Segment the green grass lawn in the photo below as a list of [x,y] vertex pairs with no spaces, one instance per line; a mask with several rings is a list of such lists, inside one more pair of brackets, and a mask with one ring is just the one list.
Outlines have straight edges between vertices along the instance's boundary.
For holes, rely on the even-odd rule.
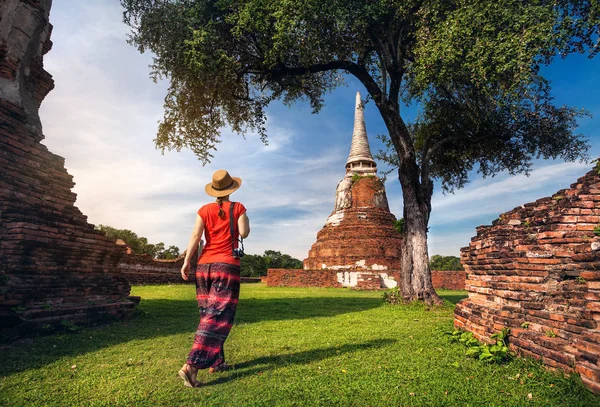
[[[136,317],[129,321],[21,342],[0,350],[0,406],[7,406],[110,406],[122,405],[149,406],[555,406],[600,406],[600,398],[583,388],[578,378],[553,373],[528,360],[516,360],[504,365],[486,365],[464,356],[465,348],[458,344],[451,344],[443,333],[452,329],[453,306],[428,310],[421,305],[383,306],[382,293],[332,289],[268,288],[261,284],[247,284],[243,286],[235,324],[225,346],[228,362],[235,365],[235,370],[211,375],[201,371],[199,378],[206,384],[197,390],[184,387],[177,374],[189,351],[198,319],[193,286],[187,285],[134,287],[131,293],[142,297]],[[465,296],[464,292],[440,291],[443,298],[454,303]]]

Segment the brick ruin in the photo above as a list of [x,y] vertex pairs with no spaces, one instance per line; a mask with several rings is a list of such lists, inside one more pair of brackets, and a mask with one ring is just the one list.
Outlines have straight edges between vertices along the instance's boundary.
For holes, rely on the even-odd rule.
[[[334,270],[324,270],[317,272],[312,270],[276,269],[269,269],[267,278],[265,280],[268,286],[295,287],[344,287],[338,279],[338,271]],[[435,289],[461,290],[465,289],[465,271],[440,271],[432,270],[432,283]],[[352,288],[359,289],[368,289],[372,290],[381,289],[381,284],[379,276],[369,273],[364,274],[360,273],[357,277],[357,285]]]
[[[281,285],[283,281],[302,287],[301,281],[309,285],[352,287],[362,289],[376,289],[396,286],[400,271],[400,247],[402,240],[401,236],[394,227],[395,216],[390,212],[383,183],[376,175],[377,168],[371,154],[364,121],[363,105],[357,92],[354,125],[350,153],[346,163],[346,174],[337,186],[334,210],[328,218],[324,226],[317,234],[317,240],[312,246],[303,264],[304,270],[275,271],[269,269],[267,281],[268,285]],[[279,278],[285,274],[285,279]],[[292,281],[295,275],[297,281]]]
[[479,226],[468,247],[461,249],[461,259],[467,274],[466,287],[470,296],[458,303],[455,312],[455,327],[473,332],[478,339],[488,341],[491,334],[507,327],[511,328],[510,345],[518,353],[541,360],[547,366],[579,373],[584,383],[594,392],[600,393],[600,236],[600,175],[598,166],[565,190],[558,191],[555,195],[524,205],[502,215],[489,226]]
[[[186,253],[185,251],[175,259],[154,259],[152,256],[145,254],[140,255],[134,254],[130,247],[121,239],[117,239],[116,244],[126,248],[127,255],[122,257],[118,263],[118,267],[130,284],[135,285],[164,284],[180,284],[185,282],[181,277],[180,271],[184,261]],[[195,271],[198,258],[198,253],[203,250],[201,245],[190,260],[191,265],[189,276],[191,277],[189,281],[194,281]]]
[[465,290],[465,286],[466,274],[464,271],[449,271],[445,270],[441,271],[435,270],[431,271],[432,284],[435,289],[460,290]]
[[51,49],[49,14],[52,0],[5,0],[0,3],[0,161],[2,169],[0,176],[0,323],[2,336],[9,339],[72,324],[91,324],[130,316],[140,298],[129,296],[131,286],[118,268],[118,263],[125,253],[124,249],[95,230],[84,215],[74,205],[77,196],[71,191],[74,183],[64,166],[64,159],[50,152],[41,142],[44,138],[38,112],[41,102],[54,85],[51,75],[43,69],[42,56]]

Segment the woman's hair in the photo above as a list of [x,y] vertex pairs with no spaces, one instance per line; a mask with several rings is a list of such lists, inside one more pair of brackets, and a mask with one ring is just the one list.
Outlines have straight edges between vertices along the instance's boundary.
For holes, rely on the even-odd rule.
[[223,201],[223,197],[217,197],[216,201],[219,207],[219,210],[218,215],[220,219],[225,219],[225,212],[222,207]]

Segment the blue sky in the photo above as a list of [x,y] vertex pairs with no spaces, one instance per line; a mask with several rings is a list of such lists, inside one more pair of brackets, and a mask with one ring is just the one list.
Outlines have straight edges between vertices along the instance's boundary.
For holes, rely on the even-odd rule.
[[[185,248],[198,207],[210,201],[203,191],[214,171],[222,168],[243,179],[243,187],[231,197],[246,204],[253,231],[245,244],[247,252],[257,254],[273,248],[303,260],[333,207],[336,184],[343,177],[352,134],[355,92],[366,93],[356,80],[348,78],[348,85],[325,96],[325,108],[316,116],[306,104],[299,103],[289,107],[273,103],[268,111],[269,146],[264,146],[254,134],[244,138],[225,129],[211,164],[204,166],[188,151],[162,153],[154,148],[153,139],[163,112],[162,103],[168,84],[152,82],[149,78],[150,55],[140,53],[126,42],[127,27],[122,23],[122,12],[118,0],[55,1],[51,13],[53,49],[44,57],[45,68],[54,77],[56,88],[45,98],[40,111],[46,138],[44,142],[52,152],[65,157],[67,170],[74,177],[77,205],[92,223],[132,230],[152,241]],[[567,187],[591,168],[591,164],[537,161],[530,177],[501,174],[493,178],[483,179],[475,173],[466,188],[445,196],[438,187],[434,194],[429,240],[430,254],[458,255],[460,247],[467,246],[477,226],[491,223],[499,214]],[[574,105],[588,110],[594,117],[580,120],[579,132],[588,136],[591,146],[590,155],[594,158],[600,154],[600,57],[593,60],[577,55],[555,62],[544,71],[552,83],[557,105]],[[365,120],[373,154],[382,147],[376,135],[385,132],[385,127],[372,102],[365,107]],[[392,177],[385,183],[391,210],[397,217],[402,215],[402,198],[398,181]],[[415,115],[414,109],[405,109],[404,118]]]

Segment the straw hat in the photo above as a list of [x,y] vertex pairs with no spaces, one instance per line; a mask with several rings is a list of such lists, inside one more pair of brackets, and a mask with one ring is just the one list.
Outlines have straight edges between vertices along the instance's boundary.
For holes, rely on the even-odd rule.
[[205,188],[205,192],[209,195],[215,197],[223,197],[228,195],[232,193],[237,190],[241,186],[242,182],[241,178],[235,177],[231,177],[227,171],[223,170],[217,170],[213,175],[211,183],[207,184]]

